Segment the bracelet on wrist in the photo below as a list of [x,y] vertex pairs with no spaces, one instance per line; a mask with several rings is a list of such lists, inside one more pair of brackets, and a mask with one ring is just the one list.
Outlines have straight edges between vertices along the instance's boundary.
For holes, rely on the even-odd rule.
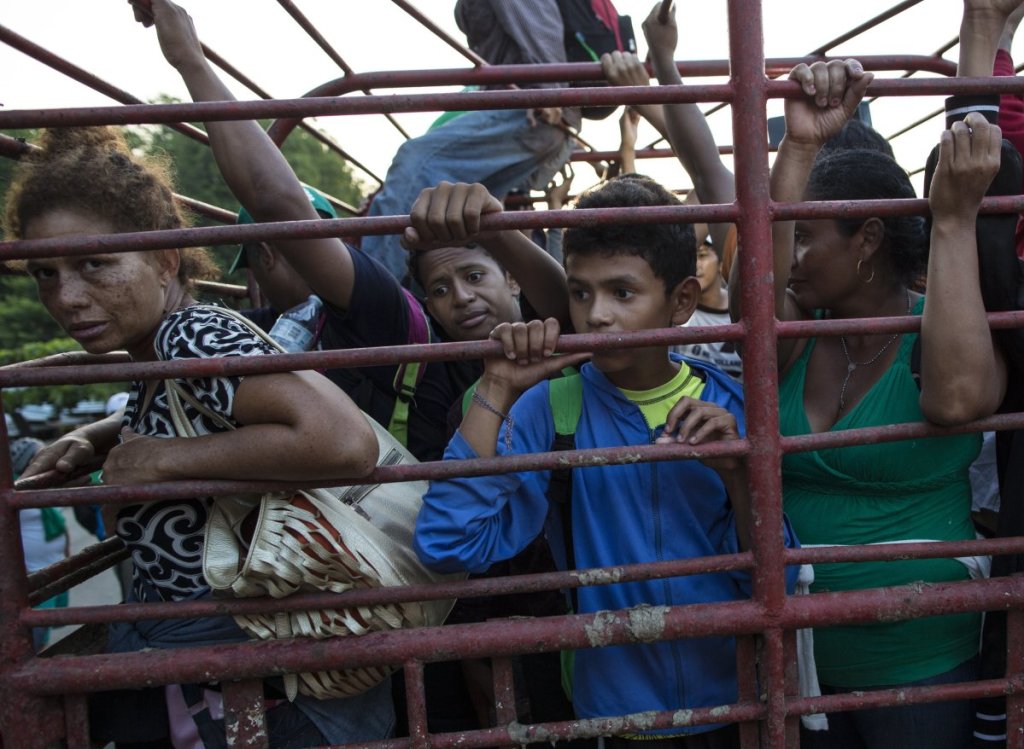
[[485,410],[496,415],[501,419],[505,426],[505,446],[508,452],[511,452],[512,446],[512,431],[514,424],[512,417],[499,409],[495,406],[478,392],[474,390],[471,400]]

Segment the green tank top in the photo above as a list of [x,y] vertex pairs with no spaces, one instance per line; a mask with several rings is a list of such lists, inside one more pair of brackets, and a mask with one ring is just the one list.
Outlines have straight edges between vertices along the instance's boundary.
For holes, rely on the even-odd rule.
[[[980,434],[900,441],[786,455],[783,460],[784,508],[802,545],[865,544],[906,540],[965,540],[975,538],[971,519],[968,468],[980,450]],[[972,613],[888,623],[815,629],[815,655],[820,681],[830,686],[857,687],[903,684],[941,674],[969,659],[978,651],[981,615]],[[967,568],[953,559],[927,559],[880,563],[816,564],[812,592],[837,591],[969,579]],[[910,357],[917,335],[903,335],[896,360],[858,404],[832,427],[832,431],[925,420],[919,406],[919,389],[911,374]],[[816,341],[810,338],[804,351],[780,382],[780,430],[784,436],[811,433],[803,404],[807,365]],[[924,305],[921,299],[912,312],[919,315]]]

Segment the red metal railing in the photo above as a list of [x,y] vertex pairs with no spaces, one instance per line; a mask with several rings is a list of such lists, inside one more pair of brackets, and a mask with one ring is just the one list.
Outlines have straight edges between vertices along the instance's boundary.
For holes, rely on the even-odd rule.
[[[954,429],[910,423],[788,438],[779,435],[776,338],[918,330],[918,318],[775,322],[771,283],[771,223],[798,217],[926,213],[926,201],[774,204],[768,191],[765,101],[794,93],[794,83],[768,81],[764,71],[779,71],[797,60],[764,62],[758,0],[731,0],[729,7],[731,72],[729,84],[712,86],[509,91],[335,100],[343,92],[367,88],[517,80],[584,80],[595,77],[594,65],[349,75],[299,100],[0,112],[0,127],[227,119],[456,108],[475,109],[561,104],[724,100],[732,103],[737,185],[737,204],[634,210],[514,213],[485,219],[488,229],[531,228],[535,226],[711,220],[737,222],[743,241],[743,322],[722,327],[565,337],[565,352],[711,340],[744,340],[748,432],[745,440],[696,448],[679,445],[600,449],[378,469],[374,477],[382,482],[539,469],[569,462],[579,465],[730,455],[747,455],[755,520],[752,551],[736,555],[345,594],[347,604],[501,594],[744,569],[753,570],[754,594],[749,601],[649,609],[639,618],[630,611],[460,625],[318,642],[263,642],[176,651],[38,659],[32,656],[28,627],[300,609],[335,604],[333,594],[303,595],[279,601],[242,600],[30,610],[27,606],[68,588],[124,555],[115,541],[98,544],[73,559],[26,578],[23,571],[17,513],[20,508],[192,497],[280,487],[268,482],[189,481],[122,487],[44,489],[40,478],[14,492],[8,451],[0,452],[0,725],[9,746],[88,746],[84,694],[93,691],[220,678],[224,684],[229,726],[235,746],[264,746],[262,726],[241,717],[262,714],[260,678],[277,673],[389,663],[403,666],[409,697],[410,737],[372,743],[376,747],[484,747],[684,725],[739,721],[744,748],[796,746],[796,716],[825,711],[1008,694],[1009,745],[1024,748],[1024,579],[1015,578],[787,597],[783,585],[784,566],[801,563],[1024,553],[1024,538],[793,550],[781,547],[780,459],[784,453],[977,430],[1024,428],[1024,414],[1002,414]],[[522,653],[711,635],[737,635],[738,701],[728,706],[527,726],[516,722],[509,657]],[[904,619],[980,610],[1009,610],[1007,677],[971,683],[808,698],[795,697],[793,631],[808,626]],[[3,388],[190,375],[238,374],[487,356],[496,353],[497,343],[484,341],[217,360],[129,363],[119,356],[62,358],[0,369],[0,407]],[[0,259],[103,251],[113,252],[264,239],[389,233],[405,228],[407,217],[289,222],[117,235],[72,241],[0,242]],[[494,658],[497,726],[466,733],[432,735],[427,732],[422,665],[433,660],[468,657]],[[1024,92],[1024,81],[960,80],[875,80],[870,89],[876,96],[991,90]],[[949,74],[951,64],[931,58],[863,58],[869,70],[902,70],[919,64]],[[1021,210],[1024,196],[985,200],[987,211]],[[725,62],[681,64],[689,75],[723,74]],[[990,314],[992,327],[1024,327],[1024,313]],[[282,121],[274,133],[283,138],[290,124]]]

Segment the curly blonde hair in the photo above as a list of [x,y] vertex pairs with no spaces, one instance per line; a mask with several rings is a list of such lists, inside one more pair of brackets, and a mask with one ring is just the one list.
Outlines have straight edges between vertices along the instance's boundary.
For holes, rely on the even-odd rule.
[[[41,133],[39,148],[25,155],[16,168],[12,182],[5,199],[5,228],[8,239],[22,239],[25,227],[34,219],[57,208],[100,217],[110,222],[118,233],[183,228],[191,225],[174,197],[168,159],[154,158],[140,159],[133,155],[120,131],[110,127],[50,128]],[[194,280],[218,278],[219,270],[206,248],[180,248],[179,280],[187,286]]]

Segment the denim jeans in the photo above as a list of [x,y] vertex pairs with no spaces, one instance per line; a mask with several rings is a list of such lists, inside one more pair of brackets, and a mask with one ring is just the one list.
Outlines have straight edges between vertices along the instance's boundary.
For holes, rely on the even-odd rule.
[[[419,137],[409,140],[400,147],[389,169],[382,189],[371,204],[370,217],[407,214],[421,191],[442,181],[481,183],[501,201],[510,190],[517,188],[543,188],[571,154],[571,141],[561,129],[539,122],[531,128],[525,110],[511,110],[466,112]],[[406,253],[401,247],[398,235],[363,236],[361,248],[379,261],[400,281],[407,275]]]
[[[962,749],[970,744],[973,725],[972,703],[968,700],[951,702],[939,702],[862,710],[828,714],[829,731],[811,731],[801,728],[800,746],[805,749],[889,749],[894,746],[903,749]],[[977,658],[972,658],[954,669],[930,678],[904,684],[866,688],[865,691],[903,687],[935,685],[971,681],[976,678]],[[852,688],[838,688],[822,685],[822,694],[835,694],[857,691]]]

